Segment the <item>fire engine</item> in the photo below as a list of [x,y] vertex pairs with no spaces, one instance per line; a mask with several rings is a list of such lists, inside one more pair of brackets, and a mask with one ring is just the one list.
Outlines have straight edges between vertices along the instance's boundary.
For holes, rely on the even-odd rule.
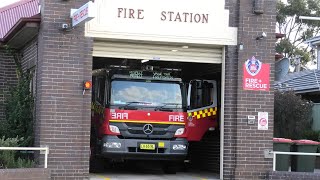
[[123,66],[110,66],[110,68],[94,70],[93,74],[91,135],[91,160],[105,158],[112,160],[162,160],[166,162],[181,161],[186,158],[188,151],[188,141],[200,141],[202,137],[207,131],[217,128],[217,85],[215,80],[192,80],[185,82],[179,76],[180,70],[167,68],[157,69],[153,67],[148,67],[141,70],[133,69]]

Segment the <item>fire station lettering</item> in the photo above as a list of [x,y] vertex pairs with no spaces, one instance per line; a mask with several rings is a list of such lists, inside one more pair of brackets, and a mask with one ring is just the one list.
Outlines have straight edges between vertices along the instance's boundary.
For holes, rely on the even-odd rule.
[[[209,19],[209,14],[207,13],[200,13],[184,12],[164,11],[162,11],[159,16],[161,21],[170,21],[186,23],[208,23]],[[144,19],[144,11],[143,9],[123,8],[118,8],[117,15],[118,18],[138,19],[140,20]]]
[[[90,21],[86,27],[86,36],[91,37],[111,39],[136,40],[146,42],[159,42],[168,43],[170,42],[188,44],[228,45],[237,45],[237,27],[229,27],[229,11],[225,4],[225,0],[203,0],[199,1],[193,0],[176,0],[172,1],[154,0],[94,0],[95,4],[97,17]],[[143,59],[164,60],[168,57],[156,53],[149,57],[147,56]]]
[[112,113],[111,114],[111,118],[114,119],[128,119],[128,113],[118,113],[114,112]]
[[118,8],[118,18],[124,18],[139,19],[144,19],[144,15],[143,14],[144,10],[140,9],[132,9],[122,8]]
[[176,122],[184,122],[184,116],[178,115],[169,115],[169,121]]
[[187,12],[180,12],[166,11],[162,11],[161,14],[161,20],[164,21],[185,22],[183,23],[208,23],[209,18],[209,14],[203,14]]

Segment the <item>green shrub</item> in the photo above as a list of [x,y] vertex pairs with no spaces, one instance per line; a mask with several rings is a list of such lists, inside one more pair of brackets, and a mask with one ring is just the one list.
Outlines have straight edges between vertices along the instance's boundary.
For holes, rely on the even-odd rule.
[[274,104],[274,136],[277,137],[295,139],[301,139],[305,131],[311,130],[311,121],[312,109],[313,103],[309,101],[303,99],[292,91],[285,92],[275,91]]
[[32,74],[28,71],[23,71],[21,63],[21,54],[14,50],[9,47],[5,47],[7,48],[7,53],[12,56],[16,66],[16,72],[18,80],[16,86],[10,88],[9,92],[6,96],[5,109],[5,115],[6,119],[1,126],[0,131],[1,129],[0,137],[3,136],[10,138],[23,137],[23,141],[19,141],[19,146],[33,146],[33,112],[34,106],[32,93],[30,91],[30,85]]
[[[17,151],[3,150],[1,151],[0,149],[0,169],[3,168],[29,168],[34,167],[34,161],[33,161],[29,159],[25,159],[18,157],[17,156],[18,152]],[[23,138],[17,138],[19,137],[13,138],[8,138],[2,137],[0,140],[0,147],[16,147],[18,146],[20,141],[23,141]]]
[[319,139],[320,131],[319,131],[308,130],[304,132],[302,136],[302,139],[306,139],[315,141],[319,141]]
[[5,136],[11,138],[19,136],[24,138],[19,145],[22,146],[33,146],[33,112],[32,114],[33,108],[33,98],[30,92],[30,81],[27,77],[23,77],[18,83],[16,87],[10,89],[9,95],[6,100],[6,108],[5,112],[6,116],[5,124],[6,130],[4,133]]

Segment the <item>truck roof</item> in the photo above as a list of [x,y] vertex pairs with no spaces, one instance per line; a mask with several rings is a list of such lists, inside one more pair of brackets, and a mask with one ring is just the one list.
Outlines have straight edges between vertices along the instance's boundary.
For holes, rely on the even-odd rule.
[[113,69],[109,70],[105,69],[101,69],[97,70],[93,70],[93,76],[106,75],[107,75],[112,79],[118,78],[129,79],[135,79],[150,80],[169,81],[176,81],[181,82],[182,80],[179,75],[180,71],[160,70],[155,70],[157,71],[151,70],[146,70],[126,69]]

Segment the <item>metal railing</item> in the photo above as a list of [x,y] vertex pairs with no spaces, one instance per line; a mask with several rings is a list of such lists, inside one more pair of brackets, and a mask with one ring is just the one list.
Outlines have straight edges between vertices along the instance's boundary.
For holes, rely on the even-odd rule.
[[47,168],[48,161],[49,147],[0,147],[0,150],[17,150],[32,151],[40,151],[40,154],[42,154],[41,152],[45,151],[44,152],[45,157],[44,160],[44,168]]
[[276,156],[277,154],[288,155],[298,155],[313,156],[320,156],[320,153],[313,153],[297,152],[286,152],[274,151],[269,152],[273,154],[273,171],[276,171]]

